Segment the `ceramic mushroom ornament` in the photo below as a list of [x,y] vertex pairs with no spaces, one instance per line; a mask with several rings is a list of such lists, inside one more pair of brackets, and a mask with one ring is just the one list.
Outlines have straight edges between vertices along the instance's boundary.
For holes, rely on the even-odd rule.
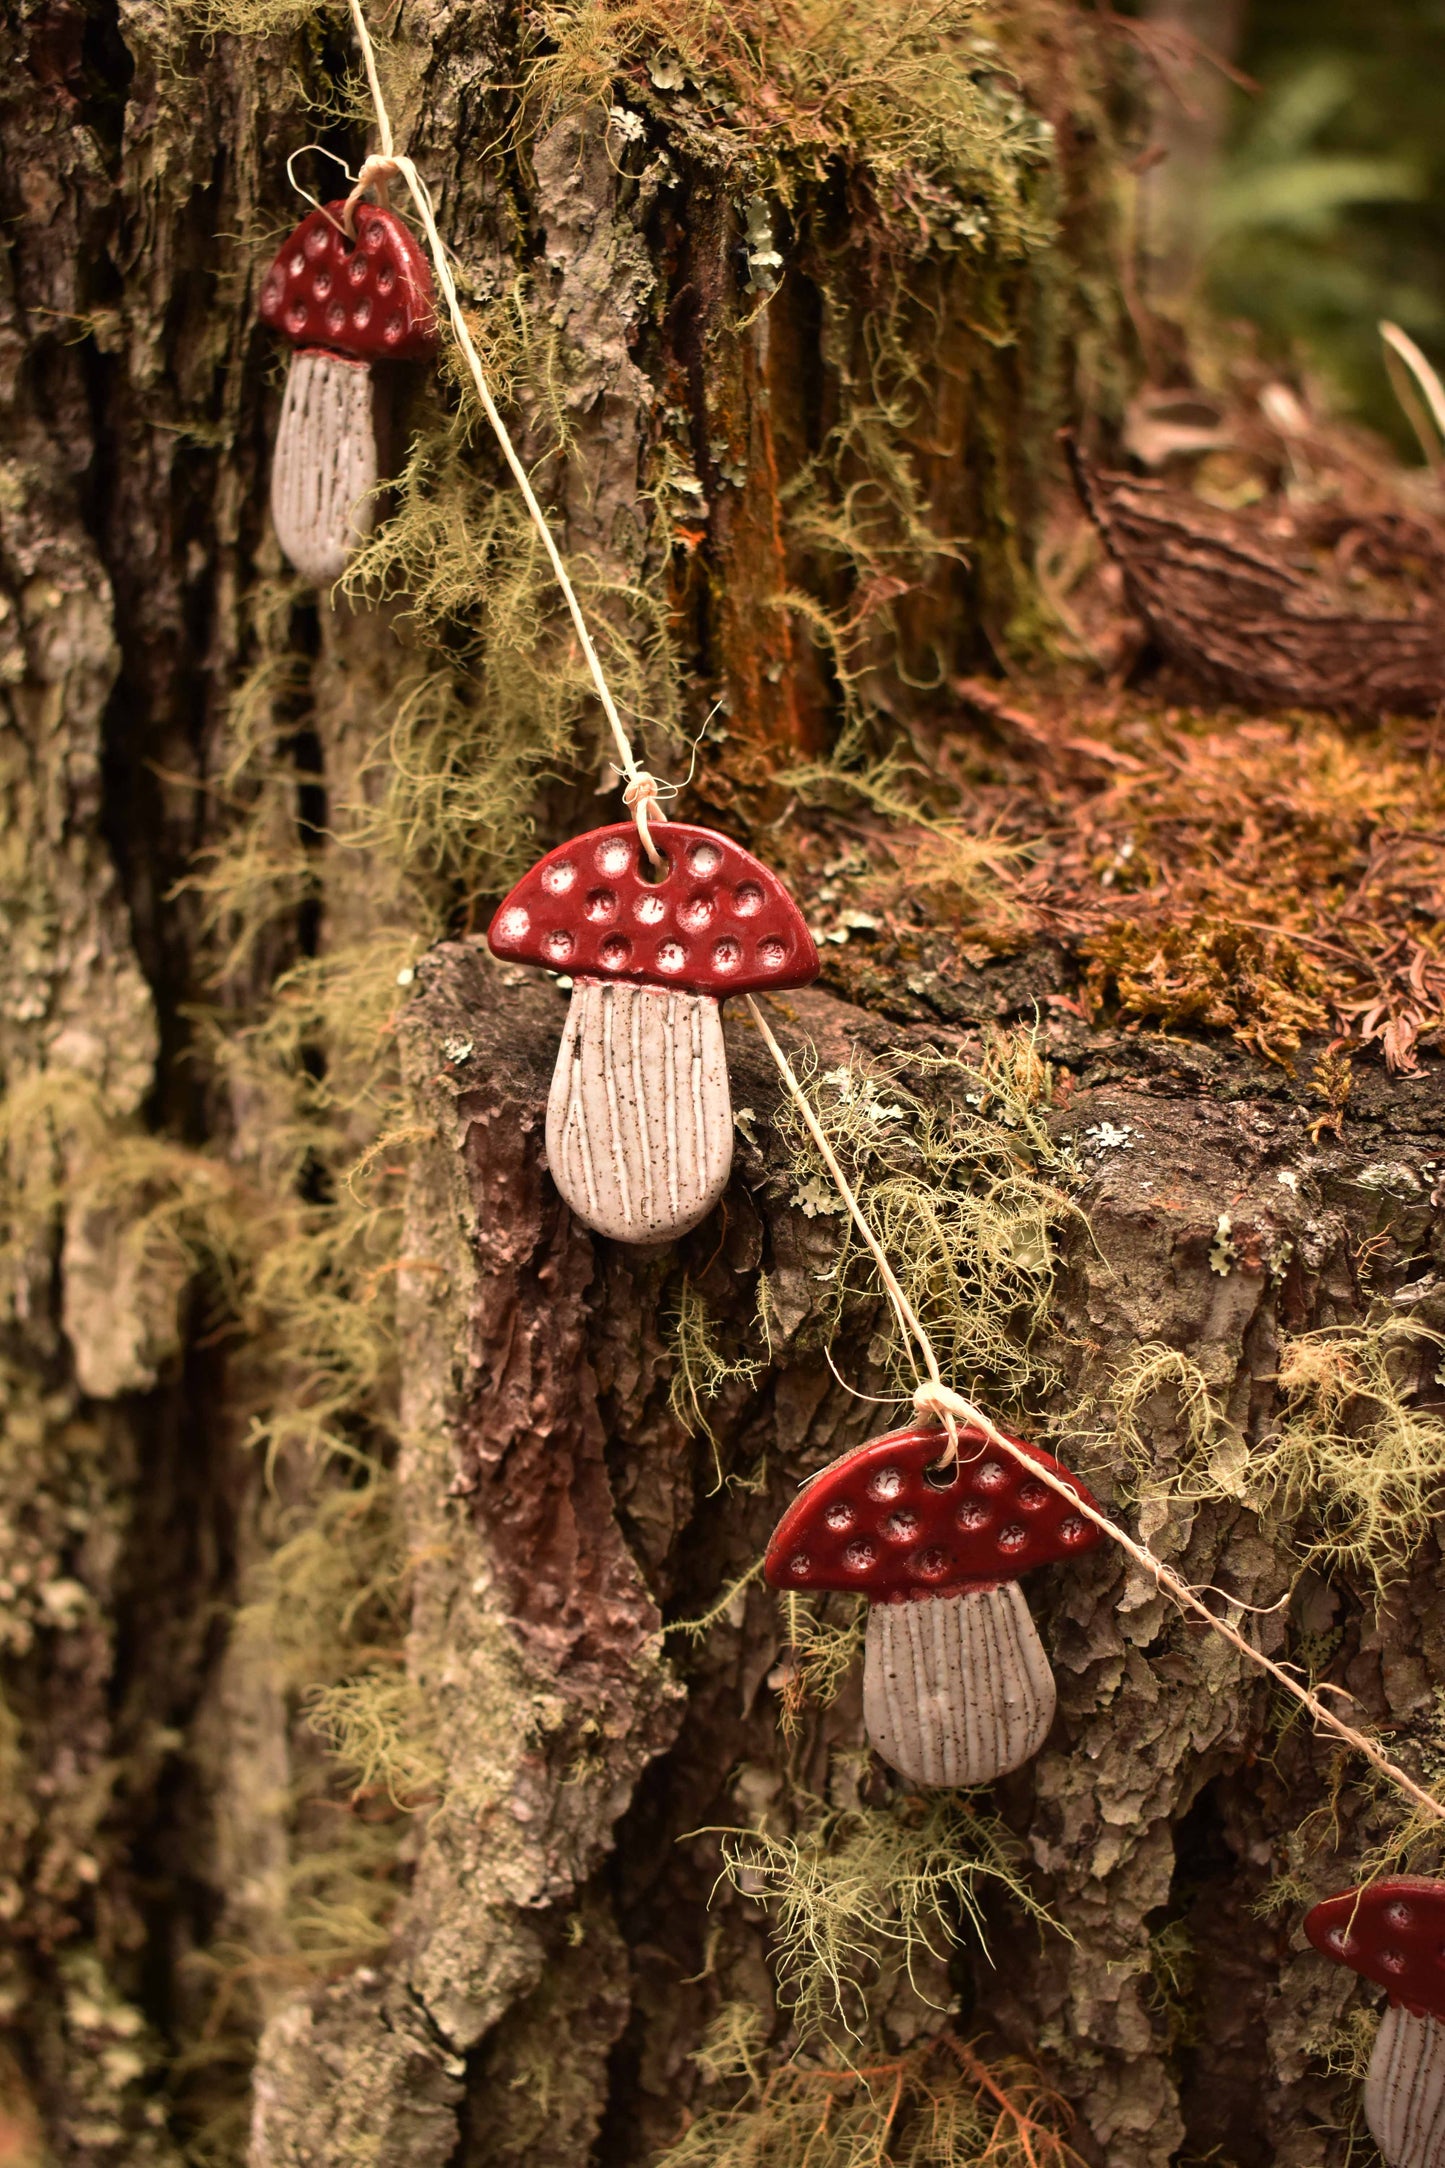
[[732,1117],[719,1002],[729,994],[797,988],[817,976],[817,952],[800,911],[777,877],[746,850],[710,829],[674,821],[654,832],[663,864],[650,866],[632,821],[590,832],[550,852],[511,890],[492,920],[487,940],[498,959],[546,967],[572,977],[571,1001],[549,1097],[546,1133],[548,1161],[555,1183],[579,1219],[603,1235],[635,1244],[660,1244],[680,1235],[707,1215],[727,1183],[732,1153]]
[[1364,2102],[1367,2124],[1389,2168],[1441,2168],[1445,2161],[1445,1883],[1428,1879],[1402,1878],[1379,1881],[1316,1903],[1304,1920],[1305,1931],[1315,1949],[1389,1991],[1389,2005],[1377,2037],[1365,2081]]
[[380,360],[417,360],[432,356],[437,344],[432,276],[426,259],[404,224],[390,210],[365,203],[354,205],[354,241],[347,235],[345,199],[338,199],[306,217],[279,250],[262,286],[259,309],[262,320],[290,340],[293,350],[272,466],[272,515],[282,550],[299,573],[319,586],[333,582],[374,522],[378,466],[371,363]]
[[[1096,1528],[979,1431],[960,1427],[958,1459],[943,1465],[944,1434],[931,1426],[891,1433],[840,1459],[812,1479],[781,1520],[766,1551],[765,1576],[774,1588],[793,1591],[846,1590],[868,1597],[863,1699],[865,1724],[872,1746],[900,1775],[924,1787],[981,1785],[1025,1762],[1040,1748],[1052,1722],[1056,1698],[1053,1675],[1018,1582],[1020,1573],[1087,1551],[1101,1539]],[[1042,1450],[1018,1442],[1031,1461],[1070,1482],[1086,1505],[1095,1505],[1084,1486]]]

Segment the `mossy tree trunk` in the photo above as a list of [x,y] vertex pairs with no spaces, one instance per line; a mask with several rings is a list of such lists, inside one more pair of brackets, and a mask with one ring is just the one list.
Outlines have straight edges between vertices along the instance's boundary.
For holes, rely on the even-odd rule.
[[[0,1492],[0,1908],[4,1939],[0,2160],[87,2164],[641,2165],[743,2096],[693,2059],[721,2015],[779,2063],[796,2047],[755,1865],[718,1891],[720,1825],[810,1847],[916,1826],[926,1811],[863,1759],[857,1675],[779,1730],[791,1662],[778,1608],[748,1573],[796,1480],[869,1433],[894,1375],[883,1310],[859,1277],[836,1325],[840,1220],[801,1168],[761,1043],[730,1022],[738,1158],[723,1209],[673,1251],[628,1253],[578,1228],[545,1175],[541,1115],[564,1007],[556,988],[491,964],[475,929],[533,848],[616,811],[582,674],[491,448],[452,424],[457,385],[394,384],[396,464],[419,445],[354,594],[316,598],[285,574],[264,511],[280,373],[253,306],[270,246],[296,213],[285,158],[317,137],[354,164],[368,146],[344,17],[258,2],[204,18],[142,0],[12,11],[0,175],[9,250],[3,353],[5,1344]],[[1068,6],[1004,9],[988,46],[962,4],[931,12],[920,50],[816,59],[869,85],[820,103],[770,9],[759,9],[760,72],[691,8],[556,10],[485,5],[409,7],[377,24],[397,127],[430,178],[472,311],[654,767],[699,776],[684,804],[819,885],[791,838],[808,763],[877,757],[907,728],[945,753],[971,730],[952,684],[1045,638],[1029,570],[1065,419],[1106,435],[1131,365],[1112,236],[1123,52]],[[1054,1071],[938,1174],[943,1219],[976,1229],[954,1340],[1015,1422],[1095,1423],[1091,1475],[1193,1579],[1272,1603],[1299,1552],[1268,1537],[1228,1454],[1275,1420],[1281,1335],[1433,1312],[1431,1169],[1445,1115],[1437,1079],[1359,1082],[1342,1135],[1282,1069],[1232,1048],[1089,1027],[1058,939],[985,945],[945,922],[899,960],[789,1002],[778,1024],[824,1076],[880,1061],[913,1132],[965,1090],[1001,1029],[1034,1022]],[[1291,1833],[1342,1779],[1332,1757],[1104,1551],[1034,1592],[1061,1693],[1047,1751],[997,1790],[994,1836],[1055,1925],[986,1890],[990,1963],[944,1901],[909,1982],[886,1942],[860,2024],[876,2062],[943,2032],[1034,2063],[1077,2113],[1077,2150],[1114,2168],[1340,2161],[1348,2091],[1308,2052],[1347,1999],[1260,1901]],[[1308,1579],[1259,1638],[1330,1662],[1371,1719],[1415,1729],[1422,1756],[1445,1657],[1433,1538],[1377,1611],[1367,1575]],[[1130,1492],[1107,1381],[1147,1346],[1174,1351],[1215,1401],[1211,1495],[1165,1479],[1199,1458],[1166,1364],[1136,1407]],[[1005,1235],[968,1214],[1011,1179]],[[1342,1813],[1366,1839],[1372,1802],[1347,1784]]]

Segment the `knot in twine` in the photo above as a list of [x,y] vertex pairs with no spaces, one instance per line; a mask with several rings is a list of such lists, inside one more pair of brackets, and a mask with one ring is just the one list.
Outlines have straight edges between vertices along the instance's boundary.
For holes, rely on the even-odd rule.
[[951,1465],[958,1457],[959,1423],[984,1431],[986,1436],[993,1427],[973,1404],[944,1385],[936,1374],[920,1383],[913,1394],[913,1404],[916,1414],[941,1424],[947,1433],[948,1442],[943,1465]]
[[669,818],[659,802],[661,786],[656,778],[645,770],[637,770],[623,792],[624,804],[633,814],[644,849],[655,867],[664,862],[649,830],[649,819],[665,824]]
[[379,204],[384,209],[389,207],[389,182],[401,172],[400,162],[390,155],[374,154],[366,158],[345,204],[342,221],[348,239],[355,241],[355,209],[369,188],[374,190]]

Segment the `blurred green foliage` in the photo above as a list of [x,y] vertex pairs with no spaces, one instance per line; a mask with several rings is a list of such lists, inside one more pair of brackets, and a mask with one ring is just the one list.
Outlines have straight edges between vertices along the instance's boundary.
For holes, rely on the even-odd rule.
[[1411,457],[1419,449],[1389,386],[1376,325],[1383,316],[1401,324],[1445,372],[1445,128],[1441,125],[1445,59],[1445,0],[1249,0],[1238,63],[1261,86],[1257,95],[1238,93],[1225,164],[1211,206],[1207,289],[1216,307],[1257,324],[1267,351],[1303,350],[1349,412],[1383,430]]

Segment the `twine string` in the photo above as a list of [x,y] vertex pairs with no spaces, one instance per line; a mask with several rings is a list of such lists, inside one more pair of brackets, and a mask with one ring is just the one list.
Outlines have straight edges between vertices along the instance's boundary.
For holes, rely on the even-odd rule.
[[[1445,1808],[1365,1734],[1341,1720],[1319,1697],[1207,1607],[1200,1595],[1127,1531],[1084,1500],[1065,1476],[1053,1474],[1008,1438],[985,1413],[945,1384],[930,1336],[895,1272],[791,1065],[752,995],[745,996],[748,1010],[876,1268],[900,1327],[918,1383],[913,1402],[918,1413],[941,1424],[946,1440],[941,1463],[951,1466],[958,1459],[960,1423],[978,1433],[1056,1493],[1130,1558],[1181,1611],[1195,1617],[1286,1691],[1322,1727],[1359,1754],[1433,1820],[1445,1821]],[[383,192],[393,177],[404,181],[416,207],[447,313],[481,405],[536,528],[567,608],[627,779],[624,801],[633,813],[643,847],[655,867],[664,863],[648,824],[668,819],[659,802],[659,783],[637,761],[557,543],[494,398],[464,315],[427,184],[409,156],[398,154],[361,0],[348,0],[377,123],[381,151],[366,160],[346,205],[345,222],[350,233],[356,205],[368,187]]]
[[427,184],[409,156],[398,153],[377,69],[375,51],[360,0],[349,0],[350,12],[363,59],[381,147],[379,155],[366,161],[347,205],[348,227],[363,189],[398,178],[404,182],[415,205],[451,326],[487,420],[540,538],[570,617],[595,690],[615,743],[620,767],[629,780],[628,802],[634,814],[643,848],[655,868],[665,863],[649,830],[649,818],[666,819],[657,803],[657,781],[639,764],[613,697],[579,601],[550,526],[493,395],[463,311]]

